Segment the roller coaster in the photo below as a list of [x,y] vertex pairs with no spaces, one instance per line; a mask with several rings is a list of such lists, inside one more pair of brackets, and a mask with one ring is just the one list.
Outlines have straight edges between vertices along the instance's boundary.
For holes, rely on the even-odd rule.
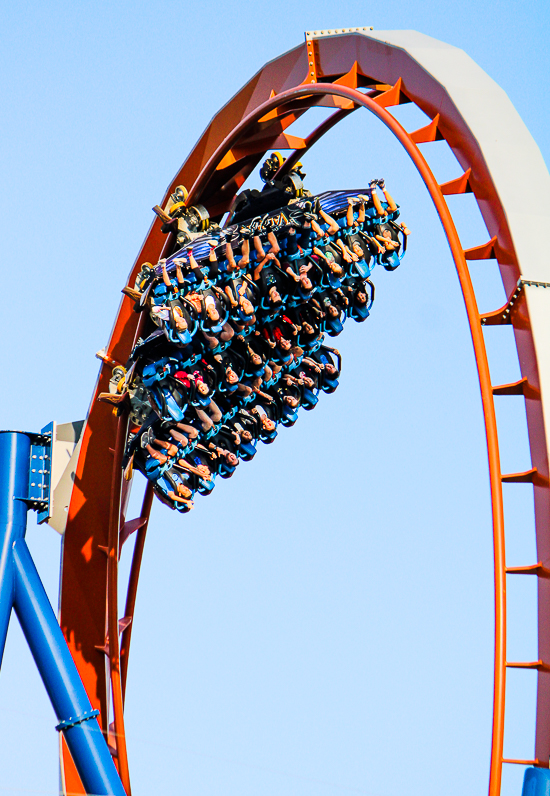
[[[547,430],[550,410],[550,270],[523,232],[524,219],[517,206],[515,173],[527,179],[540,225],[550,220],[550,178],[540,152],[506,95],[463,51],[415,32],[351,28],[306,32],[305,43],[265,65],[213,118],[154,210],[154,220],[123,289],[123,296],[108,345],[98,355],[102,363],[85,422],[46,426],[40,433],[0,431],[0,512],[3,536],[0,572],[0,630],[3,650],[12,607],[16,611],[59,720],[63,793],[131,794],[124,717],[124,704],[137,589],[153,496],[174,510],[187,514],[198,495],[209,495],[217,477],[230,478],[238,465],[255,457],[259,442],[273,443],[278,425],[293,426],[301,409],[313,410],[322,394],[336,390],[342,365],[339,353],[325,338],[339,335],[347,320],[366,321],[375,304],[374,267],[396,270],[406,252],[408,231],[382,178],[312,196],[301,161],[312,146],[344,118],[363,108],[393,133],[420,174],[441,221],[457,271],[474,348],[485,421],[493,521],[495,625],[493,723],[489,768],[489,796],[500,795],[503,764],[526,766],[523,796],[546,794],[550,787],[550,491]],[[535,750],[531,760],[503,757],[506,672],[508,667],[537,671]],[[506,651],[506,575],[534,575],[538,588],[538,658],[534,661],[508,661]],[[502,483],[530,483],[533,489],[538,561],[507,567]],[[24,539],[29,508],[63,535],[59,624],[52,610]],[[516,473],[501,472],[494,396],[524,396],[532,468]],[[516,383],[495,385],[491,381],[483,331],[489,325],[512,325],[522,376]],[[467,262],[476,260],[497,260],[507,300],[502,307],[480,315]],[[464,250],[445,197],[473,193],[487,228],[487,238]],[[428,143],[445,141],[464,171],[458,178],[439,185],[430,167]],[[120,548],[133,537],[134,545],[123,618],[118,616]],[[413,102],[431,121],[420,129],[406,131],[390,109]],[[334,111],[304,138],[289,134],[291,125],[319,106]],[[126,518],[135,469],[144,473],[146,485],[139,517]],[[242,188],[258,165],[264,186],[261,191]]]

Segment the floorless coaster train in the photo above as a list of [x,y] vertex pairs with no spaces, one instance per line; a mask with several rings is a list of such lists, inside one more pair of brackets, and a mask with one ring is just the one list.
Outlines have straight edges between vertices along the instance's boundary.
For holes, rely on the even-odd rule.
[[[528,178],[539,224],[550,222],[550,178],[539,151],[505,93],[462,51],[412,31],[353,29],[307,32],[305,43],[264,66],[214,118],[169,187],[130,274],[108,347],[99,354],[102,364],[86,422],[47,427],[40,433],[0,432],[0,514],[3,534],[0,564],[0,638],[3,651],[12,606],[18,616],[59,719],[64,793],[130,794],[123,712],[134,606],[148,520],[154,494],[182,513],[191,509],[193,495],[211,492],[216,474],[228,478],[240,461],[254,456],[258,440],[273,441],[278,423],[293,425],[299,407],[314,408],[320,392],[336,389],[340,368],[339,352],[326,345],[324,334],[336,337],[347,317],[365,321],[375,295],[370,273],[375,263],[393,270],[405,252],[408,229],[398,221],[398,208],[381,179],[366,188],[311,196],[304,186],[300,159],[334,124],[363,107],[393,133],[415,164],[435,205],[449,243],[464,298],[477,363],[486,430],[493,518],[495,593],[494,709],[489,785],[489,796],[500,794],[503,763],[526,765],[523,796],[538,796],[550,789],[550,491],[547,432],[550,422],[550,271],[523,233],[524,220],[515,200],[516,173]],[[534,756],[531,760],[503,759],[506,667],[536,669],[538,682]],[[538,586],[538,660],[512,663],[506,657],[506,575],[535,575]],[[522,566],[506,566],[502,483],[533,484],[538,561]],[[54,616],[24,540],[28,508],[63,534],[60,624]],[[502,474],[493,396],[524,395],[532,464],[527,472]],[[523,378],[514,384],[491,384],[482,326],[512,324]],[[480,316],[467,261],[497,259],[508,301],[502,308]],[[445,196],[473,192],[488,230],[487,240],[463,250]],[[417,146],[445,140],[463,169],[461,177],[439,185],[428,164],[429,148]],[[135,539],[124,616],[118,617],[118,562],[120,549],[133,533]],[[407,132],[391,113],[392,106],[413,102],[432,120],[423,128]],[[319,105],[335,111],[304,139],[286,132],[293,122]],[[140,517],[125,518],[134,467],[148,476]],[[263,192],[239,191],[248,176],[262,162]],[[60,450],[71,457],[67,469],[60,466]]]
[[[300,408],[314,409],[320,391],[332,392],[337,388],[341,367],[339,351],[326,345],[325,335],[338,336],[348,316],[362,323],[369,315],[375,288],[369,277],[376,260],[390,271],[399,266],[409,229],[396,221],[400,211],[381,180],[372,181],[367,193],[334,192],[304,199],[303,173],[295,168],[282,182],[275,178],[284,161],[278,152],[263,163],[264,191],[244,191],[237,200],[229,221],[241,218],[244,224],[231,224],[223,229],[200,215],[178,198],[186,192],[180,185],[171,196],[165,211],[158,207],[168,234],[174,229],[183,248],[154,268],[144,263],[134,286],[123,291],[136,300],[135,311],[149,313],[126,367],[114,366],[108,392],[98,398],[128,413],[129,431],[123,463],[125,479],[130,480],[135,466],[152,482],[155,493],[165,503],[184,513],[193,508],[193,495],[211,493],[216,475],[229,479],[240,462],[254,458],[258,439],[269,444],[277,437],[277,425],[293,426]],[[209,224],[206,235],[189,228]],[[386,202],[379,198],[376,186],[381,186]],[[236,261],[233,237],[241,256]]]

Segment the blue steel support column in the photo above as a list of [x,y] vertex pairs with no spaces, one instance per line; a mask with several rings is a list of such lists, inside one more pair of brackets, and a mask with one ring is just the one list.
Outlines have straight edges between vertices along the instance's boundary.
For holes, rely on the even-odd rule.
[[550,796],[550,771],[547,769],[531,767],[525,771],[522,793],[522,796]]
[[12,547],[15,540],[25,536],[28,506],[23,500],[17,498],[27,498],[30,463],[30,438],[23,432],[0,432],[0,666],[2,660],[14,596],[14,583]]
[[[15,593],[15,610],[28,643],[59,721],[70,725],[62,731],[83,784],[88,793],[119,796],[127,796],[96,718],[90,718],[92,707],[24,539],[18,539],[13,546]],[[76,722],[70,727],[71,720]]]
[[28,506],[31,445],[31,435],[20,432],[0,431],[0,664],[4,648],[12,607],[14,608],[46,688],[80,777],[87,793],[102,796],[126,796],[124,789],[82,682],[25,541]]

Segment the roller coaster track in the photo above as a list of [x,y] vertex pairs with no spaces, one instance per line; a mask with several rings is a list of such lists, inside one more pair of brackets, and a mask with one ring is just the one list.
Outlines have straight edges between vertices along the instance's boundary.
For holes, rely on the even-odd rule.
[[[550,266],[541,263],[522,233],[523,218],[516,202],[516,176],[519,172],[530,188],[538,224],[550,223],[550,179],[540,152],[505,94],[463,51],[412,31],[374,31],[362,28],[307,33],[305,43],[265,65],[214,117],[167,190],[165,200],[177,184],[190,188],[187,204],[202,203],[213,218],[220,219],[251,172],[270,149],[292,150],[281,170],[287,170],[331,128],[349,114],[364,107],[392,132],[416,166],[434,203],[449,244],[465,302],[479,377],[487,441],[493,523],[495,619],[494,708],[489,787],[490,796],[499,795],[503,763],[520,763],[548,769],[550,749],[550,494],[547,429],[550,425]],[[101,721],[126,790],[130,793],[123,710],[135,599],[152,497],[151,485],[147,485],[140,517],[129,521],[125,518],[130,485],[122,479],[121,463],[127,428],[126,416],[115,417],[110,406],[97,402],[98,393],[106,391],[113,366],[125,363],[141,330],[142,317],[133,312],[131,300],[124,296],[107,347],[82,436],[63,545],[60,623],[93,705],[101,711]],[[503,760],[506,667],[534,668],[538,673],[535,749],[532,760]],[[538,660],[510,663],[506,657],[506,574],[532,574],[538,578]],[[530,482],[534,491],[537,561],[524,566],[506,567],[503,483]],[[524,395],[532,465],[527,472],[502,474],[493,395]],[[512,324],[523,378],[515,384],[492,385],[482,327],[497,324]],[[507,299],[505,306],[480,316],[467,261],[497,259]],[[463,249],[445,196],[473,192],[487,228],[487,238],[471,249]],[[437,182],[419,145],[445,140],[463,169],[463,175],[442,185]],[[164,237],[158,217],[154,220],[127,282],[131,285],[143,261],[155,261],[173,246],[172,234]],[[118,616],[118,561],[122,544],[134,530],[136,535],[124,618]],[[303,139],[286,132],[310,107],[332,107],[335,113]],[[391,113],[391,108],[411,101],[432,120],[425,126],[408,133]],[[65,793],[85,793],[65,746],[62,755]],[[111,704],[114,723],[107,726]]]

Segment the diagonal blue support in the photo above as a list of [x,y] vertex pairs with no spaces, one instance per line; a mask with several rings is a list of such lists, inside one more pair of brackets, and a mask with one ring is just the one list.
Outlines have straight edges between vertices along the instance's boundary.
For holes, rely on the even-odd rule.
[[124,789],[89,699],[24,539],[29,501],[29,483],[31,440],[33,436],[22,432],[0,432],[0,654],[3,652],[12,607],[14,607],[59,722],[57,729],[63,733],[81,779],[87,793],[102,796],[127,796]]
[[15,593],[15,610],[59,722],[66,722],[67,728],[62,731],[86,791],[93,794],[114,794],[118,796],[125,796],[125,792],[86,692],[29,551],[24,539],[18,539],[13,546]]

